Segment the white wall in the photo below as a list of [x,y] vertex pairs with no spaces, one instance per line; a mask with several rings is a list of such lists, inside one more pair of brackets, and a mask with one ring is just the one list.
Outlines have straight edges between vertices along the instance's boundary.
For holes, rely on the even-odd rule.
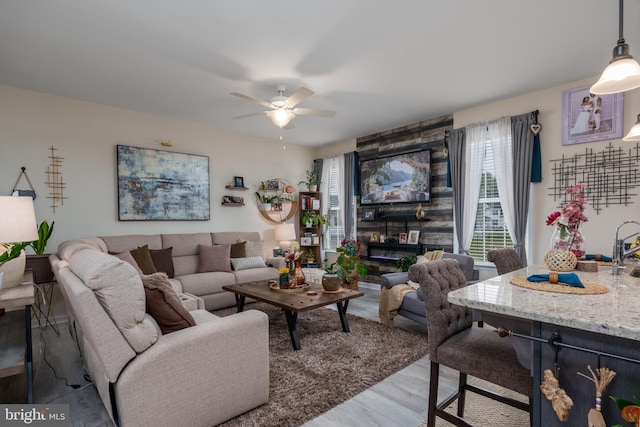
[[[22,166],[26,167],[37,194],[35,205],[38,220],[56,221],[54,233],[46,251],[53,252],[61,241],[79,237],[103,235],[240,230],[261,231],[265,240],[273,240],[273,225],[262,219],[257,209],[254,193],[261,181],[271,178],[284,178],[296,184],[304,177],[304,171],[312,166],[314,149],[289,143],[284,151],[281,142],[228,132],[207,126],[7,87],[0,85],[0,170],[1,194],[9,195]],[[209,156],[211,217],[210,221],[119,222],[117,208],[116,144],[165,150]],[[64,158],[61,171],[66,187],[64,204],[53,213],[47,196],[50,191],[44,181],[52,144],[57,150],[57,155]],[[245,197],[245,207],[221,207],[220,202],[226,193]],[[242,176],[249,191],[231,193],[224,188],[236,175]],[[173,148],[161,147],[160,141],[173,140]],[[19,188],[25,190],[27,182],[23,179]]]
[[[562,114],[562,91],[592,84],[598,77],[587,79],[505,100],[495,102],[454,113],[454,128],[460,128],[472,123],[539,110],[539,122],[542,126],[541,139],[543,181],[533,185],[532,199],[530,205],[533,220],[531,230],[533,250],[529,252],[529,263],[539,263],[543,261],[544,254],[549,248],[552,229],[545,224],[546,216],[557,209],[557,203],[553,202],[549,188],[553,180],[550,161],[566,156],[585,153],[586,148],[598,153],[611,142],[616,147],[635,147],[635,143],[625,142],[620,139],[609,141],[603,141],[565,146],[561,146]],[[633,205],[627,206],[614,205],[604,208],[598,215],[589,205],[585,212],[589,220],[582,228],[587,246],[587,253],[596,253],[611,254],[616,227],[622,222],[629,219],[640,220],[639,210],[640,206],[640,188],[632,198]],[[631,128],[640,112],[640,89],[624,93],[624,135]],[[639,230],[630,228],[625,236]]]

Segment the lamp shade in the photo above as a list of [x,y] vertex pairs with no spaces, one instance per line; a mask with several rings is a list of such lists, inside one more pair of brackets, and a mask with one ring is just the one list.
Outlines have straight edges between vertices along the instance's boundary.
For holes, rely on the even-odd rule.
[[32,198],[25,196],[20,197],[6,196],[0,196],[0,243],[14,243],[38,240],[38,236],[35,212]]
[[624,138],[623,136],[623,141],[640,141],[640,113],[637,118],[637,121]]
[[626,91],[640,87],[640,65],[630,56],[618,59],[614,58],[604,70],[600,78],[590,89],[590,93],[601,95],[617,93]]
[[283,127],[287,126],[291,120],[296,116],[291,110],[284,108],[279,108],[274,110],[265,113],[272,121],[276,126]]
[[275,237],[277,241],[288,241],[296,239],[295,228],[294,224],[290,223],[286,223],[282,224],[278,224],[275,229]]

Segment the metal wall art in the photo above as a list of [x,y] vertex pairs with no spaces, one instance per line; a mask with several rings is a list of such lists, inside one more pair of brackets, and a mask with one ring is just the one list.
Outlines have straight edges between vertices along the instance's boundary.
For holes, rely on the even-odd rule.
[[210,220],[209,181],[209,158],[205,156],[118,145],[117,150],[118,198],[118,219],[122,221],[203,220]]
[[552,165],[551,169],[553,180],[552,187],[548,188],[560,207],[567,202],[570,196],[565,193],[565,189],[582,182],[588,184],[584,191],[585,198],[597,213],[611,205],[622,205],[626,206],[633,204],[632,197],[638,194],[637,190],[640,185],[640,142],[629,148],[614,147],[610,142],[607,147],[598,152],[587,147],[582,154],[575,154],[571,156],[563,156],[559,159],[551,160]]

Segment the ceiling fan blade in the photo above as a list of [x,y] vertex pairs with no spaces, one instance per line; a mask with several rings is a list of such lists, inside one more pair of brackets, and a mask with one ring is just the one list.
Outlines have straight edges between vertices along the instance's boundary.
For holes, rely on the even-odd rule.
[[235,92],[233,92],[230,94],[244,99],[264,106],[270,108],[274,108],[271,103],[269,103],[265,101],[250,96]]
[[289,122],[284,128],[285,130],[289,130],[295,128],[295,126],[293,122],[293,120]]
[[329,110],[323,110],[304,108],[296,108],[292,110],[295,114],[306,115],[311,115],[325,117],[334,117],[336,113],[335,111]]
[[292,108],[299,103],[315,93],[308,88],[302,87],[300,89],[286,99],[284,103],[288,108]]
[[256,113],[252,113],[235,117],[232,118],[234,119],[241,119],[256,116],[265,114],[267,112],[258,112]]

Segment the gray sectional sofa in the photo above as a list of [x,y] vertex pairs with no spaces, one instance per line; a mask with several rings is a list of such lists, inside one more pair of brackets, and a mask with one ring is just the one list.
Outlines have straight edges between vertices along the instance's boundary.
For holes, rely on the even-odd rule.
[[[260,267],[240,270],[199,272],[198,245],[231,244],[241,239],[259,242],[260,233],[221,233],[136,235],[81,239],[63,242],[49,259],[65,301],[70,331],[77,342],[87,371],[96,387],[105,407],[118,426],[209,426],[216,425],[267,402],[269,397],[268,317],[264,313],[252,310],[220,318],[206,310],[236,305],[234,296],[220,289],[223,285],[278,277],[276,267]],[[164,335],[158,322],[145,310],[145,291],[140,273],[132,264],[111,254],[129,250],[146,245],[157,250],[172,247],[174,276],[166,287],[175,290],[196,324]],[[277,265],[281,260],[267,260]]]

